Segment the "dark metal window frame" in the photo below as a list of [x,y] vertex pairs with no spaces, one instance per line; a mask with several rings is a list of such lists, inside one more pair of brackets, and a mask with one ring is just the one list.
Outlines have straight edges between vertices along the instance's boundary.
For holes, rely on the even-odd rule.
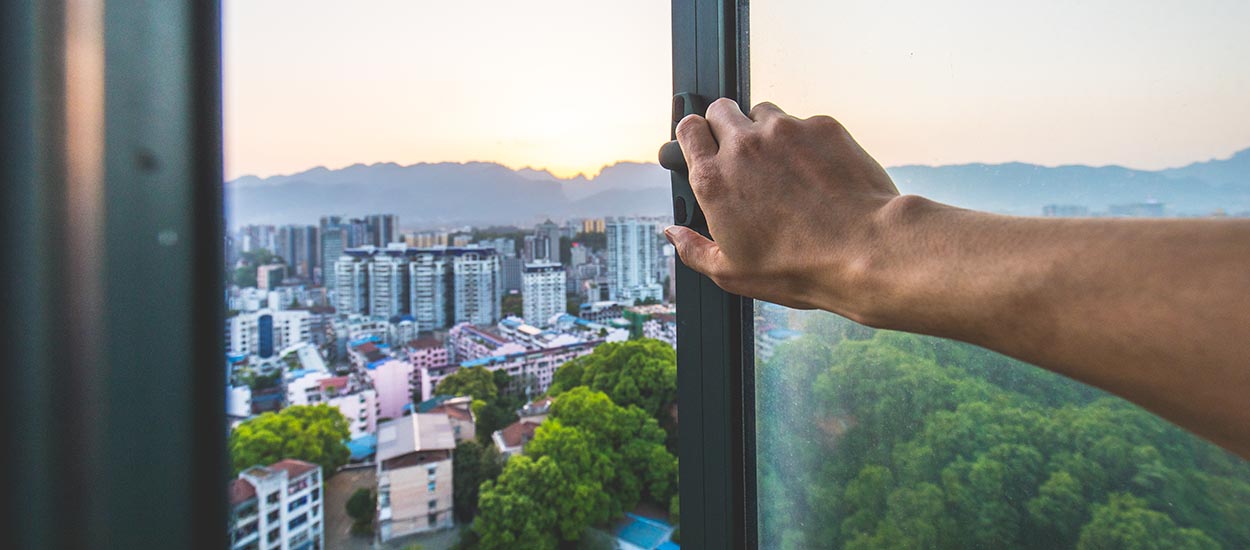
[[[681,511],[681,545],[693,548],[757,548],[756,497],[753,300],[728,293],[677,261],[676,286],[678,341],[679,468]],[[748,0],[672,0],[673,95],[688,93],[710,99],[728,97],[743,106],[749,105]]]
[[222,323],[222,183],[220,5],[212,0],[8,0],[0,3],[0,121],[0,143],[11,158],[0,167],[4,213],[0,234],[7,260],[0,262],[0,327],[5,337],[7,383],[0,386],[1,423],[16,467],[5,468],[4,532],[15,548],[223,548],[228,546]]

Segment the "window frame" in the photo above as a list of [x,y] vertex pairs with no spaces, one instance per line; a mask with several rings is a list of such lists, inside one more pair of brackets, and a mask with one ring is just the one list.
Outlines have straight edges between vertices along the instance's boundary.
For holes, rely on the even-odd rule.
[[[697,548],[758,548],[756,497],[753,300],[723,291],[708,278],[691,270],[678,259],[676,263],[679,464],[682,545]],[[709,99],[724,97],[736,100],[740,106],[749,104],[749,0],[672,0],[673,94],[694,94]],[[708,236],[706,227],[696,229]]]
[[[14,442],[15,467],[8,469],[4,528],[18,547],[226,547],[230,541],[225,442],[224,387],[221,375],[222,178],[220,4],[212,0],[9,0],[0,4],[0,58],[6,78],[0,81],[0,113],[7,123],[0,127],[0,142],[15,162],[2,164],[5,221],[0,222],[0,239],[17,262],[0,262],[5,304],[0,317],[15,363],[10,383],[0,389],[6,433]],[[64,529],[55,518],[78,517],[79,529]]]

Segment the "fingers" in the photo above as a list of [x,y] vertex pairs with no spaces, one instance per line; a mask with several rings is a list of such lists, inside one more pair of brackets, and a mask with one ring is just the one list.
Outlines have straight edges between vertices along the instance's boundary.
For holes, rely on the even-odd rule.
[[713,273],[721,272],[723,258],[717,244],[691,229],[679,226],[670,226],[665,229],[665,236],[674,246],[683,263],[698,272],[711,277]]
[[675,131],[677,138],[686,161],[687,167],[693,168],[697,163],[714,157],[718,150],[718,146],[712,134],[707,120],[700,116],[691,114],[685,117],[680,121]]
[[753,123],[741,110],[736,102],[727,98],[722,98],[713,102],[707,109],[706,118],[710,125],[713,136],[720,142],[732,133],[748,129]]
[[757,123],[772,118],[788,117],[789,115],[774,104],[769,102],[763,102],[754,106],[749,113],[749,118]]

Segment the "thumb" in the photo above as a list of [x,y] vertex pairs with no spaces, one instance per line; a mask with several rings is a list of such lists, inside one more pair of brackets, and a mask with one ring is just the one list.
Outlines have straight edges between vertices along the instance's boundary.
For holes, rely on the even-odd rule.
[[714,272],[718,271],[722,260],[721,252],[717,244],[704,236],[689,228],[674,225],[666,227],[664,231],[666,237],[675,248],[682,262],[697,272],[710,276]]

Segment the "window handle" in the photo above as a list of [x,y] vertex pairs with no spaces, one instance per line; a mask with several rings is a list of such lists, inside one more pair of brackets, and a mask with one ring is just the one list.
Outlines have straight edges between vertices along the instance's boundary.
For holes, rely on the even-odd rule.
[[[674,140],[663,145],[659,152],[659,163],[664,168],[670,170],[672,187],[674,220],[674,224],[689,227],[708,237],[706,220],[696,200],[689,181],[688,167],[679,144]],[[674,130],[681,119],[690,114],[705,114],[708,102],[701,96],[689,93],[683,93],[674,95],[672,109],[672,126]]]

